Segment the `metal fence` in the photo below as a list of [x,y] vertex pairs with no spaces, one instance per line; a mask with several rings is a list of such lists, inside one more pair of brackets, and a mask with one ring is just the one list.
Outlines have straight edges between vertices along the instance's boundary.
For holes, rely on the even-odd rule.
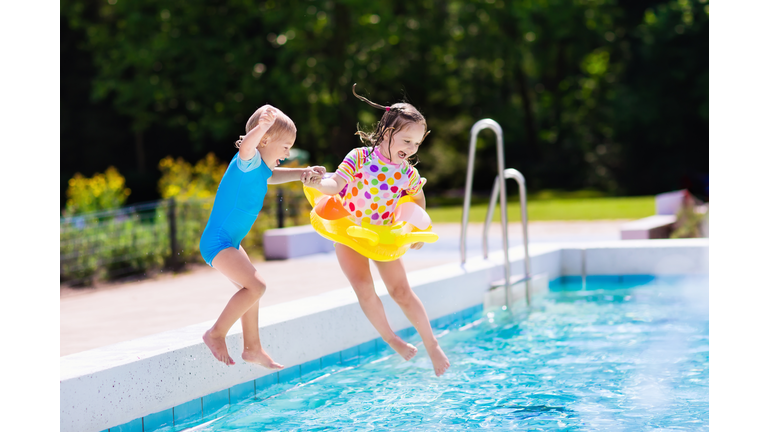
[[[113,210],[61,218],[60,225],[60,281],[75,285],[86,285],[98,280],[108,280],[161,268],[178,269],[188,262],[203,262],[199,252],[199,240],[213,205],[213,198],[181,201],[172,199],[144,203]],[[261,252],[263,232],[267,229],[308,223],[309,206],[299,188],[283,189],[274,188],[265,199],[264,206],[250,233],[242,242],[243,246],[250,251]]]

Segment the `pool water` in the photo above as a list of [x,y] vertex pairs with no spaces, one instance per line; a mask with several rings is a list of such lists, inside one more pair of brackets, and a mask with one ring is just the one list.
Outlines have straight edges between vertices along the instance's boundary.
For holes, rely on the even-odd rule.
[[513,430],[708,430],[709,420],[709,335],[707,279],[655,279],[641,283],[591,282],[584,289],[580,281],[553,281],[549,293],[531,308],[495,309],[477,315],[473,324],[456,324],[440,331],[440,343],[453,365],[442,378],[436,378],[424,349],[410,363],[384,353],[351,367],[337,366],[317,371],[317,375],[298,382],[276,385],[252,400],[242,402],[218,413],[218,417],[165,430],[226,431],[293,430],[377,430],[462,431],[468,429]]

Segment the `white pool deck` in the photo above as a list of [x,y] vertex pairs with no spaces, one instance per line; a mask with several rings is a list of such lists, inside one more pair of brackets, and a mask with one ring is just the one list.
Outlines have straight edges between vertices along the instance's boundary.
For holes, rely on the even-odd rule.
[[[62,355],[68,348],[73,354],[61,356],[61,431],[99,431],[177,407],[268,374],[267,370],[242,364],[227,368],[208,355],[199,335],[211,325],[234,290],[215,270],[205,269],[184,275],[95,290],[61,298]],[[375,339],[378,335],[362,313],[353,292],[341,272],[333,254],[320,254],[287,261],[255,263],[269,283],[263,302],[260,327],[265,348],[289,368]],[[548,274],[550,279],[568,275],[653,275],[709,274],[708,239],[655,240],[620,240],[620,221],[587,224],[537,223],[530,226],[532,274]],[[459,224],[434,226],[442,241],[408,253],[405,263],[414,292],[422,299],[430,319],[446,316],[481,303],[492,282],[504,277],[498,225],[492,230],[491,255],[488,260],[481,259],[481,225],[472,225],[468,237],[468,262],[462,266],[458,261]],[[378,280],[376,286],[394,331],[411,326]],[[519,225],[511,224],[510,258],[513,275],[523,272]],[[237,359],[242,341],[241,329],[236,324],[227,337],[230,354]]]

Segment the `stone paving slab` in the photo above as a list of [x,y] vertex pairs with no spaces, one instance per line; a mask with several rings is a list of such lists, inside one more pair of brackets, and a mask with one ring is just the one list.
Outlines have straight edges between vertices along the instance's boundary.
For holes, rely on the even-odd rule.
[[[94,289],[81,289],[61,288],[60,309],[60,355],[66,355],[215,319],[234,293],[235,287],[219,272],[205,265],[194,265],[184,273],[162,275],[154,279],[120,284],[110,284]],[[348,283],[337,262],[334,253],[324,253],[283,261],[266,261],[254,262],[257,271],[261,272],[267,282],[267,291],[261,301],[263,307],[348,287]],[[626,220],[579,222],[536,222],[529,224],[529,242],[588,241],[619,240],[620,226]],[[426,245],[420,250],[409,251],[402,260],[407,272],[459,261],[460,224],[435,224],[433,230],[441,236],[438,242]],[[482,224],[470,224],[467,234],[467,256],[481,255]],[[511,223],[508,228],[510,248],[522,244],[522,229],[520,223]],[[489,233],[489,249],[494,250],[501,249],[501,226],[495,223]],[[374,264],[370,266],[375,280],[380,279]]]

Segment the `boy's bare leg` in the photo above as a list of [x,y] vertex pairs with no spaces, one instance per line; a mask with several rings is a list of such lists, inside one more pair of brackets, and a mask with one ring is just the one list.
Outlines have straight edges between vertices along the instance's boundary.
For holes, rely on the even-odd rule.
[[388,323],[382,303],[375,291],[372,277],[370,271],[368,259],[348,247],[341,244],[335,244],[336,252],[339,263],[343,271],[353,288],[355,292],[361,307],[366,316],[381,336],[384,341],[406,360],[413,358],[417,352],[417,348],[411,344],[407,343],[394,333]]
[[257,364],[270,369],[281,369],[285,366],[274,361],[264,349],[261,345],[258,324],[259,304],[258,300],[241,318],[241,322],[243,330],[244,346],[242,357],[244,361]]
[[[244,361],[260,365],[269,369],[282,369],[284,366],[276,362],[266,353],[261,344],[258,324],[259,306],[260,301],[257,301],[240,319],[243,331],[244,349],[241,357]],[[251,262],[246,252],[241,246],[239,251]],[[241,285],[234,281],[230,280],[238,289],[242,289]]]
[[436,376],[441,376],[450,365],[449,360],[440,347],[437,340],[432,331],[426,311],[422,303],[410,287],[404,267],[400,259],[389,262],[382,262],[374,261],[391,297],[401,308],[406,316],[416,329],[421,337],[432,362]]
[[219,252],[213,261],[213,266],[228,278],[243,288],[234,294],[211,329],[207,330],[203,336],[203,340],[218,360],[230,365],[234,364],[234,360],[229,356],[225,339],[227,333],[233,324],[245,314],[261,297],[264,293],[266,288],[265,284],[245,254],[234,248],[228,248]]

